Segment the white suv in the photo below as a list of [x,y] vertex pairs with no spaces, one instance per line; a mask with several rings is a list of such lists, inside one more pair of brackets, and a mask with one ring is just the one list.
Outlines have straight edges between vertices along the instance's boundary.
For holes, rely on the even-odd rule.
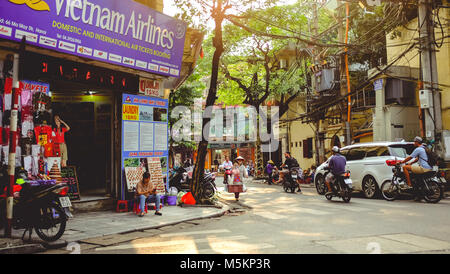
[[[372,143],[361,143],[343,147],[340,151],[342,155],[346,157],[347,161],[346,169],[350,170],[353,183],[353,187],[354,191],[362,191],[366,198],[375,198],[379,193],[379,189],[383,182],[392,179],[392,167],[387,166],[386,160],[393,159],[404,160],[414,149],[414,143],[410,142],[374,142]],[[326,172],[324,168],[328,163],[328,159],[316,169],[314,181],[318,193],[322,195],[326,192],[326,187],[324,183],[324,176]]]

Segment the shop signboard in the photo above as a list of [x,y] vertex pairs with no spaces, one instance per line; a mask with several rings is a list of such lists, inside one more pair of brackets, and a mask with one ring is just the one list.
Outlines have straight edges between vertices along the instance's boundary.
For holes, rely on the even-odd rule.
[[0,38],[16,41],[21,41],[24,36],[28,44],[60,52],[131,68],[166,76],[179,77],[180,72],[187,26],[184,22],[158,12],[146,6],[131,0],[47,0],[33,1],[3,0],[0,9]]
[[148,96],[158,97],[163,98],[164,96],[164,92],[163,85],[161,81],[143,78],[140,78],[139,85],[139,93]]
[[168,104],[168,100],[144,96],[127,94],[123,94],[122,107],[122,181],[123,191],[122,198],[125,199],[125,193],[134,191],[135,186],[142,178],[143,173],[146,171],[150,172],[152,183],[157,184],[157,194],[164,194],[168,186]]

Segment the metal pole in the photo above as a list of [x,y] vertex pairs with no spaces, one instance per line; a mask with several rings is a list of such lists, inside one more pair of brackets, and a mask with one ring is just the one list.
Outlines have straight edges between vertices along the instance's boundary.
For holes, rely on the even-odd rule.
[[10,122],[10,134],[8,164],[8,172],[10,181],[7,192],[8,194],[6,206],[6,211],[7,225],[5,231],[5,237],[11,238],[12,232],[13,206],[14,198],[14,194],[13,189],[15,181],[15,169],[16,149],[17,137],[18,97],[19,81],[18,77],[19,73],[19,54],[14,54],[13,73],[12,103],[12,108]]

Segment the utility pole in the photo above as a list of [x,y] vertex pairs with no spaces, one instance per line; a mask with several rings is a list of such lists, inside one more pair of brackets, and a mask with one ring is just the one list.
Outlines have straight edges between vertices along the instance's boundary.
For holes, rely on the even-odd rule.
[[[316,159],[315,161],[317,166],[324,161],[324,148],[323,135],[320,134],[320,118],[316,117],[314,122],[315,132],[315,155]],[[318,6],[316,1],[313,1],[312,5],[313,19],[312,17],[311,31],[313,35],[313,42],[317,42],[316,38],[318,34]],[[312,52],[313,52],[314,64],[318,63],[318,54],[319,52],[315,46]]]
[[17,132],[18,110],[18,97],[19,81],[18,77],[19,63],[19,54],[14,54],[13,71],[12,103],[12,108],[10,122],[9,150],[8,161],[8,172],[10,180],[7,189],[6,216],[7,224],[5,230],[5,237],[10,238],[12,235],[13,204],[14,202],[14,192],[13,190],[15,182],[15,172]]
[[15,170],[16,158],[16,145],[18,136],[17,135],[18,112],[19,94],[20,83],[19,80],[19,71],[23,64],[25,49],[26,40],[25,35],[22,39],[20,46],[19,54],[14,54],[13,69],[13,74],[12,99],[11,105],[12,107],[10,121],[9,152],[8,159],[8,167],[9,183],[7,187],[6,214],[6,225],[4,233],[6,238],[11,238],[12,234],[13,209],[14,199]]
[[434,28],[432,20],[432,1],[428,0],[419,0],[418,10],[420,46],[421,62],[423,86],[424,90],[429,90],[432,95],[432,103],[428,109],[424,109],[425,117],[425,137],[428,139],[435,139],[437,134],[442,133],[442,118],[440,93],[438,87],[438,76],[437,69],[436,52],[434,44],[435,39],[434,34]]
[[[348,37],[349,3],[345,3],[345,11],[343,1],[337,1],[337,19],[339,24],[338,31],[338,38],[339,42],[343,44],[348,42]],[[350,81],[348,73],[348,57],[347,48],[345,48],[345,54],[341,55],[340,64],[340,95],[345,96],[350,93]],[[346,119],[344,113],[342,113],[342,120],[346,122],[342,123],[345,130],[345,144],[350,146],[351,142],[350,113],[351,101],[349,96],[347,107],[348,113]],[[346,21],[346,26],[342,22],[345,17]]]

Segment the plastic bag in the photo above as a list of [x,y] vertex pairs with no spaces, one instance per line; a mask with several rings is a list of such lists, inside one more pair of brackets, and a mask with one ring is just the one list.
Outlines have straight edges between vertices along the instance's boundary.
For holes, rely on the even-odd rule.
[[190,192],[186,193],[186,194],[182,196],[181,201],[182,203],[190,205],[195,205],[196,203],[195,198],[193,196],[191,192]]
[[177,204],[181,204],[181,199],[186,193],[187,192],[180,191],[177,195]]
[[171,196],[177,196],[178,192],[177,188],[175,187],[170,187],[168,194]]
[[325,179],[325,180],[327,183],[331,183],[334,179],[334,175],[332,173],[328,173]]

